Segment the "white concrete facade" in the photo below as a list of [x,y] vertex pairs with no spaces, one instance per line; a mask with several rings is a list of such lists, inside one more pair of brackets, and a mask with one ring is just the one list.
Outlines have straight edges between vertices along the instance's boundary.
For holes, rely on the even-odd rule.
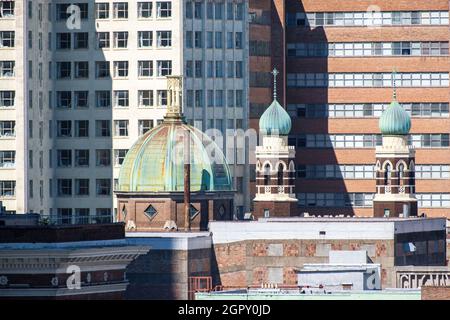
[[[15,181],[15,195],[3,194],[0,198],[7,211],[44,213],[57,216],[67,222],[79,217],[113,214],[115,205],[113,190],[124,154],[145,131],[157,125],[166,112],[165,102],[166,74],[185,75],[185,114],[188,121],[204,130],[223,124],[222,129],[248,128],[248,39],[247,2],[230,0],[216,1],[163,1],[137,1],[83,0],[77,1],[78,8],[66,8],[73,2],[66,0],[14,1],[14,16],[0,17],[0,31],[15,31],[15,45],[11,48],[0,47],[0,61],[15,61],[15,77],[7,78],[0,77],[0,91],[15,91],[14,107],[0,107],[0,121],[15,121],[15,136],[0,136],[0,151],[15,151],[15,165],[0,167],[0,181]],[[248,182],[248,165],[244,164],[230,165],[236,189],[240,190],[234,204],[242,212],[249,209]],[[222,106],[208,106],[208,93],[223,89]],[[201,93],[203,103],[197,107],[188,107],[186,99],[190,91]],[[186,75],[186,61],[201,61],[202,70],[192,76]],[[201,45],[186,46],[185,40],[188,32],[197,33]],[[208,48],[210,31],[214,40],[220,32],[223,44]],[[239,68],[234,65],[233,75],[227,73],[228,61],[239,62]],[[215,64],[213,77],[209,77],[207,64],[211,61]],[[192,4],[193,16],[187,19],[186,8]],[[216,73],[216,62],[222,62],[223,73]],[[227,42],[228,34],[232,34],[231,46]],[[242,101],[236,102],[236,95],[242,96]],[[28,68],[32,68],[32,78],[29,77]],[[233,103],[227,101],[228,96],[233,98]],[[228,5],[233,15],[228,16]],[[109,69],[110,76],[102,74]]]

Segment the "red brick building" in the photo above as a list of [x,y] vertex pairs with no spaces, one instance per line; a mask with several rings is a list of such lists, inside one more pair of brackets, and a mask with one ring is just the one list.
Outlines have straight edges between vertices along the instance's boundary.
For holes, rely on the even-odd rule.
[[[449,134],[450,130],[449,105],[449,30],[448,26],[449,4],[447,0],[420,1],[416,0],[379,1],[357,0],[340,1],[318,0],[250,0],[250,125],[257,129],[260,116],[272,101],[272,88],[270,71],[275,67],[280,71],[278,97],[280,104],[286,107],[294,121],[288,144],[296,146],[296,191],[301,212],[312,214],[327,214],[331,211],[346,215],[371,216],[373,211],[373,197],[376,191],[375,166],[375,147],[382,144],[378,122],[381,112],[390,104],[392,95],[393,69],[397,71],[395,78],[398,89],[398,101],[412,117],[412,126],[408,140],[416,148],[416,193],[418,201],[418,215],[425,213],[429,216],[450,216],[450,163]],[[255,194],[255,176],[252,180],[252,193]]]

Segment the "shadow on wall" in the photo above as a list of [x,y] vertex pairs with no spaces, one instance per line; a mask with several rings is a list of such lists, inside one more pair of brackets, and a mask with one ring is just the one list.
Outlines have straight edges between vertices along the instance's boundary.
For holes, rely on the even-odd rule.
[[[289,112],[293,118],[293,127],[289,140],[290,144],[296,146],[296,163],[297,167],[296,190],[299,201],[299,214],[307,213],[311,215],[337,215],[354,216],[355,212],[350,204],[356,200],[349,195],[343,177],[339,175],[339,162],[335,151],[328,135],[333,134],[328,116],[327,105],[337,101],[329,101],[329,87],[318,87],[305,85],[307,86],[297,87],[291,87],[287,86],[286,103]],[[295,43],[307,48],[314,46],[315,50],[308,50],[308,56],[296,56],[296,50],[289,50],[286,57],[287,73],[299,73],[308,75],[319,74],[324,74],[326,81],[328,73],[328,50],[320,50],[316,48],[327,48],[328,41],[326,31],[323,27],[309,27],[305,14],[305,19],[291,19],[286,25],[286,44]],[[306,13],[301,1],[286,1],[286,11],[295,17],[295,13]],[[316,148],[308,148],[309,142],[305,135],[313,135]],[[326,178],[330,171],[333,172],[332,178]],[[299,108],[298,105],[306,105],[306,108]]]

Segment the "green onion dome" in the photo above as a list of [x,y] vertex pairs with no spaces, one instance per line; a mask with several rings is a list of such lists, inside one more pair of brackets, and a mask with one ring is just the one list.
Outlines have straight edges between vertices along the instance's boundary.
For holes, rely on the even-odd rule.
[[409,115],[400,105],[395,99],[386,110],[382,114],[379,120],[379,126],[380,130],[383,135],[406,135],[409,133],[411,126],[411,119]]
[[289,115],[285,109],[280,105],[275,98],[272,103],[266,110],[261,117],[259,122],[259,126],[260,130],[263,134],[270,135],[288,135],[291,129],[292,124],[291,119]]

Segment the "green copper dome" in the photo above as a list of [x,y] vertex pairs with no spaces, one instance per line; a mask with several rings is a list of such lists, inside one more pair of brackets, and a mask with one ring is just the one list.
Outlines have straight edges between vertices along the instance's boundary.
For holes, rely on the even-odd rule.
[[199,130],[180,121],[165,122],[143,135],[132,147],[127,154],[122,165],[119,176],[118,187],[118,192],[180,192],[184,190],[184,142],[183,138],[186,132],[190,132],[191,184],[191,191],[232,191],[232,182],[228,165],[220,148],[207,136]]
[[289,115],[285,109],[280,105],[275,98],[272,103],[266,110],[261,117],[259,122],[259,126],[260,130],[263,134],[270,135],[274,134],[283,135],[288,135],[291,129],[292,124],[291,119]]
[[394,98],[394,100],[386,110],[382,114],[379,120],[379,127],[383,135],[406,135],[409,133],[411,126],[411,119],[408,113],[402,108],[398,102]]

